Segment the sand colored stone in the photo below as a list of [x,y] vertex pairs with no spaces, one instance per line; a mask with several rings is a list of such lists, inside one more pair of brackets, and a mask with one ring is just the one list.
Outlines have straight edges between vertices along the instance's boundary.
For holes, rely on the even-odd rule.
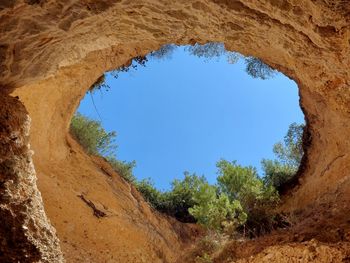
[[[350,55],[350,6],[348,1],[300,0],[167,0],[111,1],[69,0],[63,1],[41,0],[5,0],[0,3],[0,85],[2,92],[19,96],[32,119],[30,140],[38,182],[46,212],[57,232],[64,255],[68,262],[173,262],[184,244],[173,224],[166,219],[153,213],[143,201],[137,201],[135,192],[117,176],[107,176],[92,159],[85,155],[67,133],[70,119],[86,91],[103,72],[123,65],[135,56],[144,55],[166,43],[187,44],[215,41],[224,42],[228,49],[255,56],[294,79],[299,86],[300,103],[306,117],[307,131],[304,141],[306,149],[298,180],[284,200],[282,209],[286,211],[300,210],[326,202],[332,204],[349,199],[350,142],[348,138],[350,134]],[[82,194],[110,216],[98,219],[91,214],[91,209],[77,196]],[[51,256],[58,256],[57,246],[51,246]],[[42,209],[38,211],[44,217]]]

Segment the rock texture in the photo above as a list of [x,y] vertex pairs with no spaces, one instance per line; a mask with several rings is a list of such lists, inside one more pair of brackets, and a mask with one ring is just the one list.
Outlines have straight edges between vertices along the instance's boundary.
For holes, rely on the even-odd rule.
[[36,176],[32,160],[32,152],[29,147],[29,139],[30,117],[22,104],[18,99],[3,94],[0,97],[0,146],[0,216],[1,220],[0,235],[0,262],[43,262],[63,262],[63,258],[55,231],[51,225],[44,212],[43,203],[40,193],[36,185]]
[[[88,189],[92,199],[98,187],[93,187],[86,181],[83,187],[70,187],[72,181],[84,182],[86,178],[92,178],[94,168],[89,168],[86,177],[73,177],[64,167],[75,170],[74,175],[84,176],[86,169],[75,165],[87,165],[91,161],[82,161],[84,154],[73,155],[76,148],[67,145],[67,134],[69,121],[83,94],[104,71],[121,66],[137,55],[143,55],[167,43],[188,44],[198,42],[217,41],[224,42],[228,49],[258,57],[286,74],[297,82],[300,90],[300,102],[306,118],[308,129],[304,140],[306,153],[301,169],[298,183],[285,199],[283,210],[305,209],[309,205],[316,206],[326,200],[331,204],[342,199],[349,200],[350,142],[348,138],[350,134],[350,68],[350,6],[347,0],[175,0],[170,2],[166,0],[103,0],[99,1],[81,0],[54,1],[50,0],[5,0],[0,2],[0,88],[5,93],[15,92],[25,104],[33,121],[31,135],[31,144],[36,153],[34,161],[38,172],[39,184],[49,216],[62,237],[74,229],[78,242],[84,239],[83,222],[71,207],[70,211],[74,228],[65,227],[58,214],[68,215],[53,203],[58,201],[64,204],[65,194],[76,195],[84,188]],[[91,260],[96,254],[90,251],[91,246],[81,243],[75,250],[85,254],[92,253]],[[66,255],[72,260],[73,249],[76,244],[73,240],[71,245],[62,245]],[[92,242],[97,242],[98,235],[92,227],[87,230]],[[81,215],[91,211],[79,199],[73,205],[87,208]],[[152,245],[144,250],[149,257],[155,256]],[[127,251],[133,247],[131,243],[122,248]],[[123,242],[113,248],[121,251]],[[101,263],[109,257],[101,255]],[[173,255],[168,244],[169,258]],[[103,180],[99,178],[98,183],[105,184]],[[52,256],[57,252],[52,247]],[[70,204],[63,206],[68,209]]]

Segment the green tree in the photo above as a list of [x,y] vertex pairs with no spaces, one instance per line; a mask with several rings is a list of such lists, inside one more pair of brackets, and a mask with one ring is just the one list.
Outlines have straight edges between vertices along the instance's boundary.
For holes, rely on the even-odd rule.
[[230,201],[229,197],[224,193],[218,195],[216,187],[208,184],[204,184],[200,187],[199,191],[194,194],[193,198],[196,204],[191,208],[189,208],[190,214],[194,216],[198,223],[210,229],[213,229],[219,231],[224,231],[225,227],[234,225],[236,227],[244,223],[246,219],[246,215],[244,212],[238,200]]
[[304,124],[292,123],[289,127],[287,133],[284,138],[284,141],[276,143],[273,148],[273,151],[276,156],[277,160],[262,159],[262,165],[264,172],[264,179],[265,183],[274,186],[278,191],[289,181],[294,177],[299,167],[303,154],[302,139],[304,128]]
[[249,195],[257,196],[262,189],[262,183],[258,176],[257,172],[255,168],[251,166],[245,167],[237,164],[236,161],[230,162],[225,160],[221,160],[217,163],[218,171],[218,175],[217,179],[220,190],[225,193],[229,196],[231,200],[237,199],[243,201]]
[[284,138],[284,142],[279,142],[274,145],[273,150],[278,160],[282,163],[297,168],[300,164],[303,155],[302,138],[303,133],[305,125],[303,124],[292,123],[289,127],[287,133]]
[[188,172],[184,172],[184,179],[182,180],[175,179],[171,184],[171,190],[165,194],[164,201],[165,199],[166,204],[163,209],[169,214],[174,216],[183,222],[194,222],[195,220],[191,214],[190,214],[188,209],[196,204],[196,202],[193,197],[199,190],[201,186],[208,183],[204,176],[198,176],[195,174],[191,174]]
[[249,230],[252,236],[258,235],[265,231],[270,231],[274,223],[274,214],[273,210],[277,204],[279,200],[278,194],[273,186],[265,184],[263,180],[259,177],[255,168],[250,166],[246,167],[237,164],[236,161],[229,162],[225,160],[221,160],[217,163],[218,171],[218,175],[217,179],[220,191],[224,193],[229,197],[231,202],[236,201],[240,203],[242,210],[246,215],[246,222],[244,227]]
[[238,200],[241,204],[246,213],[249,215],[250,210],[252,210],[258,202],[262,201],[267,202],[273,202],[278,199],[278,195],[271,186],[266,186],[261,178],[257,174],[256,168],[250,166],[246,167],[240,165],[236,163],[236,161],[229,162],[225,160],[221,160],[217,163],[218,171],[218,175],[217,179],[220,191],[226,194],[232,200]]
[[154,208],[158,210],[162,207],[164,200],[164,194],[159,191],[158,191],[154,185],[154,182],[149,178],[148,178],[134,183],[137,189],[143,196],[146,201]]

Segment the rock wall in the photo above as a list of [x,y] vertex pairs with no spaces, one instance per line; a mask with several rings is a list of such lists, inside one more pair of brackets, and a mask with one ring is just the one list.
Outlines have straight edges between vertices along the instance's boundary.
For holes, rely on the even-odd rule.
[[130,262],[137,263],[160,262],[173,262],[189,241],[199,235],[198,229],[194,226],[181,224],[158,214],[152,209],[148,205],[134,188],[119,177],[107,163],[101,159],[87,156],[78,143],[73,140],[67,132],[69,121],[85,91],[79,88],[79,82],[64,81],[58,77],[57,81],[41,82],[29,87],[16,89],[15,94],[19,96],[33,118],[31,128],[31,144],[34,150],[33,157],[38,179],[38,186],[43,197],[46,212],[57,232],[66,262]]
[[63,262],[63,259],[56,233],[46,216],[44,212],[43,203],[40,193],[36,185],[36,176],[32,160],[32,152],[29,146],[29,138],[30,118],[26,110],[23,105],[18,99],[2,94],[0,97],[0,146],[0,216],[1,220],[0,235],[0,262],[39,262]]
[[[61,184],[72,178],[55,168],[66,164],[73,170],[75,164],[71,160],[71,147],[67,146],[67,134],[69,121],[81,97],[93,82],[105,71],[123,65],[133,57],[145,54],[167,43],[190,44],[197,42],[217,41],[224,42],[228,49],[258,57],[295,80],[299,84],[301,106],[306,117],[308,128],[305,146],[307,146],[298,184],[285,200],[284,210],[302,209],[323,199],[349,198],[347,184],[349,179],[350,159],[349,155],[350,143],[348,139],[350,132],[350,75],[349,71],[350,59],[349,53],[350,41],[350,7],[347,0],[330,1],[322,0],[177,0],[170,2],[166,0],[104,0],[100,1],[80,0],[55,1],[51,0],[23,0],[11,1],[5,0],[0,2],[0,88],[5,93],[15,92],[25,104],[33,121],[31,135],[31,144],[36,154],[34,161],[39,174],[39,188],[43,193],[44,200],[54,200],[53,195],[62,193],[51,190],[52,178],[58,178]],[[59,208],[45,205],[52,221]],[[62,222],[58,218],[54,223],[57,228]]]

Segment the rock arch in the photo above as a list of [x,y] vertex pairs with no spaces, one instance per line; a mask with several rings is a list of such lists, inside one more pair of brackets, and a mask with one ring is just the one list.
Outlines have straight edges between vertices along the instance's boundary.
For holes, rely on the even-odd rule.
[[[45,262],[58,262],[63,260],[55,234],[44,214],[42,200],[36,187],[28,136],[28,114],[20,102],[8,95],[19,96],[32,118],[30,143],[35,152],[34,162],[39,178],[39,188],[43,195],[46,210],[58,231],[69,232],[70,227],[61,222],[58,215],[64,212],[50,205],[64,201],[53,196],[62,194],[60,184],[70,176],[59,168],[65,165],[73,169],[69,159],[77,148],[67,134],[69,121],[80,100],[92,83],[104,72],[127,63],[133,57],[146,54],[166,43],[187,44],[212,41],[224,42],[228,49],[258,57],[295,80],[299,86],[301,102],[308,124],[307,152],[296,188],[285,200],[284,210],[302,209],[307,205],[315,204],[324,197],[332,198],[342,193],[343,198],[347,198],[350,143],[348,139],[350,132],[350,75],[349,71],[350,59],[350,8],[346,0],[342,1],[309,0],[305,1],[289,0],[178,0],[170,2],[166,0],[155,1],[151,0],[130,1],[126,0],[81,1],[75,0],[60,1],[46,0],[19,0],[0,2],[0,50],[1,124],[2,148],[0,152],[0,195],[9,197],[0,199],[0,211],[9,223],[14,232],[1,240],[0,258],[11,249],[28,256],[21,261],[34,262],[40,258]],[[173,232],[162,239],[169,261],[173,256],[166,242],[177,238]],[[60,237],[66,255],[73,253],[74,243],[66,246],[63,233]],[[146,258],[157,258],[154,245],[150,245]],[[82,189],[71,189],[70,194],[74,195]],[[10,245],[20,239],[22,246]],[[79,160],[86,158],[80,152]],[[84,235],[83,231],[77,231],[77,235]],[[152,217],[151,221],[162,220]],[[0,231],[7,231],[2,225]],[[72,185],[71,181],[63,186]],[[22,186],[23,192],[17,193]],[[69,204],[62,204],[65,209]],[[24,216],[18,217],[20,211]]]

